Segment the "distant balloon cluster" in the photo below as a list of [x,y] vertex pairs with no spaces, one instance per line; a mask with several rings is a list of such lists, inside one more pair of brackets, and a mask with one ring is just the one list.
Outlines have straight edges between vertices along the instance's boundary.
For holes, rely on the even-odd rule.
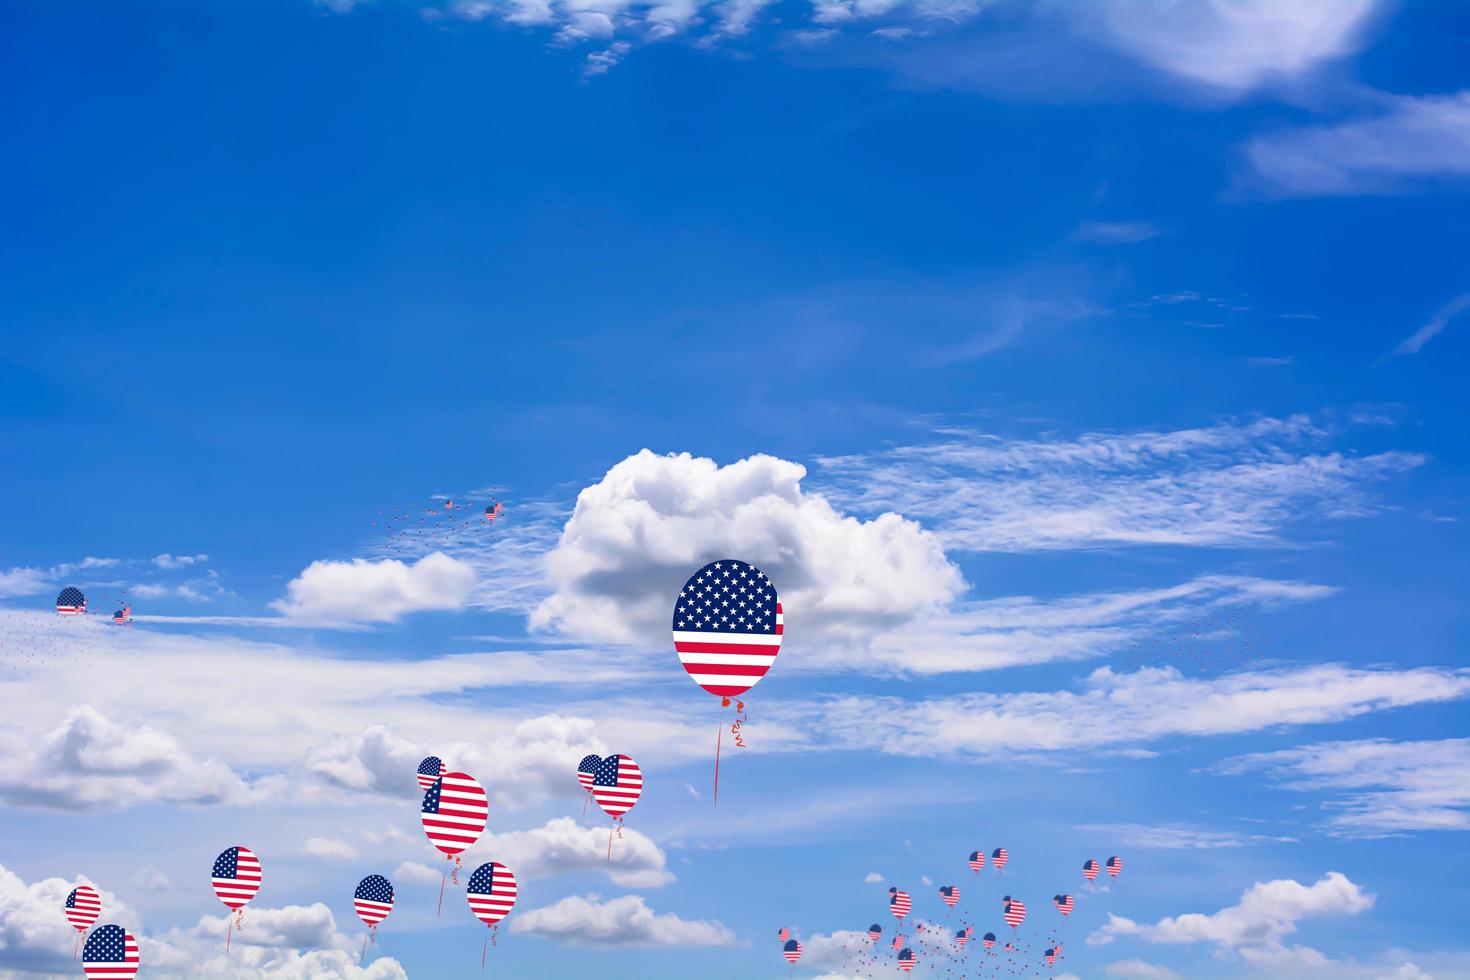
[[[1061,918],[1041,927],[1046,943],[1038,943],[1035,928],[1027,929],[1028,907],[1020,898],[1007,893],[999,901],[999,917],[1004,926],[980,935],[978,952],[966,956],[967,947],[976,936],[976,926],[963,922],[958,927],[919,919],[912,924],[912,933],[906,932],[906,922],[914,910],[914,896],[896,885],[888,888],[887,909],[896,922],[891,940],[883,943],[884,926],[875,921],[864,932],[835,934],[867,937],[856,945],[843,940],[841,969],[861,977],[878,976],[893,968],[909,973],[921,964],[929,964],[932,974],[951,978],[999,976],[1003,969],[1010,976],[1042,976],[1064,957],[1059,931],[1077,905],[1072,894],[1054,894],[1052,903]],[[786,925],[776,930],[783,956],[794,972],[806,950],[795,930]],[[1102,867],[1115,880],[1124,868],[1121,856],[1110,856],[1102,866],[1095,858],[1084,861],[1081,874],[1090,887]],[[957,883],[938,886],[937,895],[950,918],[961,901],[963,891]],[[1003,846],[990,851],[990,866],[999,877],[1011,857]],[[978,849],[970,853],[966,863],[977,879],[986,865],[986,852]]]
[[386,533],[385,548],[391,554],[417,554],[438,549],[445,549],[462,542],[466,537],[496,523],[504,513],[504,504],[500,497],[493,496],[477,501],[433,496],[426,504],[398,506],[381,511],[369,522],[373,528]]

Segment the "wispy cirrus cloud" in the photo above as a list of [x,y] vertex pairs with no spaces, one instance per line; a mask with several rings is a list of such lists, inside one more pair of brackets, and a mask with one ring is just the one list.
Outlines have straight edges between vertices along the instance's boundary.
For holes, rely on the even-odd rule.
[[849,696],[770,708],[768,713],[798,730],[822,732],[816,744],[835,748],[876,750],[895,755],[976,758],[1069,752],[1140,745],[1171,737],[1202,737],[1334,722],[1396,707],[1462,700],[1470,696],[1470,672],[1445,669],[1365,670],[1327,663],[1310,667],[1242,672],[1208,678],[1187,677],[1173,668],[1148,668],[1122,674],[1105,667],[1093,671],[1079,690],[971,694],[925,699]]
[[657,913],[638,895],[628,895],[608,900],[592,895],[567,897],[550,906],[520,911],[511,919],[511,932],[542,936],[575,945],[607,947],[692,947],[731,946],[737,942],[735,934],[718,920],[690,920],[673,913]]
[[1365,515],[1375,508],[1368,486],[1423,465],[1422,455],[1393,451],[1361,457],[1327,449],[1328,435],[1303,415],[1183,430],[1085,434],[1071,439],[1008,439],[970,430],[946,430],[947,439],[926,445],[901,446],[887,452],[819,458],[815,486],[840,505],[859,512],[893,509],[924,522],[948,548],[966,551],[1026,552],[1124,545],[1242,546],[1283,543],[1286,528],[1309,517],[1343,518]]
[[1227,760],[1215,768],[1229,775],[1261,770],[1274,778],[1279,786],[1290,790],[1329,794],[1327,831],[1343,837],[1377,837],[1432,830],[1470,831],[1470,739],[1407,741],[1370,739],[1318,743],[1275,752],[1250,754]]
[[1260,136],[1245,145],[1244,153],[1251,170],[1247,183],[1270,197],[1312,197],[1405,192],[1445,181],[1470,179],[1470,90],[1446,95],[1394,98],[1379,115],[1334,124],[1306,127]]
[[1080,825],[1079,830],[1109,838],[1129,847],[1156,850],[1205,850],[1232,849],[1267,843],[1291,843],[1298,839],[1293,837],[1258,834],[1180,824],[1112,823]]

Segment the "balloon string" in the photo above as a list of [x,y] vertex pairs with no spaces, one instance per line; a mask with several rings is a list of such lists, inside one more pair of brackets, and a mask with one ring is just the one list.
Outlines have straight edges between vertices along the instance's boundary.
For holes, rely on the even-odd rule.
[[76,943],[74,947],[74,960],[76,960],[79,949],[81,941],[81,933],[79,930],[76,939]]
[[718,783],[720,756],[720,749],[723,730],[723,721],[721,721],[717,729],[717,748],[715,762],[713,799],[714,806],[718,806]]
[[365,935],[362,949],[360,955],[360,964],[365,963],[365,953],[367,942],[367,938]]
[[486,954],[488,947],[488,934],[482,945],[482,974],[484,970]]
[[611,853],[613,837],[613,830],[610,826],[607,857],[609,864],[611,860]]
[[582,818],[586,819],[585,816],[589,802],[592,797],[592,795],[589,791],[584,798],[584,805],[582,813]]
[[438,905],[436,909],[436,917],[442,917],[442,901],[445,883],[445,876],[441,876],[441,890],[439,894],[439,898]]
[[227,959],[230,953],[231,943],[231,934],[233,930],[230,929],[227,922]]

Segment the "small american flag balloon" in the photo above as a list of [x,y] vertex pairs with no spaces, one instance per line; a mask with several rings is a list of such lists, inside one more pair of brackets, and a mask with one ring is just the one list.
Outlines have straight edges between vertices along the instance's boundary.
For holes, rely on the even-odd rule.
[[795,939],[790,939],[783,945],[783,954],[786,960],[794,966],[800,960],[803,950],[801,943]]
[[673,641],[680,661],[693,680],[709,693],[723,697],[736,697],[748,691],[769,671],[779,653],[783,632],[783,612],[774,586],[758,568],[743,561],[727,559],[706,564],[689,578],[675,602],[672,618]]
[[978,872],[984,869],[986,857],[983,851],[976,850],[970,853],[968,860],[969,867],[973,871]]
[[1107,858],[1106,865],[1106,869],[1109,876],[1116,878],[1121,872],[1123,865],[1122,858],[1115,856]]
[[493,926],[509,913],[516,902],[518,891],[517,880],[509,868],[497,862],[488,862],[479,866],[471,875],[467,888],[467,902],[472,913],[488,926]]
[[897,962],[899,969],[905,972],[911,972],[917,964],[917,959],[914,951],[910,948],[905,948],[899,952]]
[[882,931],[881,925],[875,923],[869,926],[868,935],[870,939],[875,942],[880,938]]
[[989,950],[993,948],[997,940],[996,935],[992,932],[986,932],[982,938],[982,945],[984,949]]
[[101,909],[101,901],[99,893],[89,885],[79,885],[70,892],[64,904],[64,912],[71,925],[79,932],[85,932],[99,917]]
[[79,615],[86,613],[86,600],[84,594],[77,588],[68,586],[60,592],[56,601],[56,612],[61,615]]
[[596,802],[611,817],[616,818],[622,816],[637,803],[643,789],[643,777],[638,765],[628,755],[616,754],[607,757],[600,762],[593,776],[591,789]]
[[465,773],[451,772],[435,780],[425,794],[421,809],[421,820],[426,836],[436,848],[447,855],[457,855],[474,844],[483,833],[488,815],[488,803],[484,789],[474,778]]
[[1097,878],[1099,871],[1099,862],[1095,859],[1089,859],[1084,862],[1082,870],[1084,878],[1090,882]]
[[81,956],[84,973],[88,980],[127,980],[137,975],[140,965],[139,947],[136,938],[118,925],[109,924],[98,927],[87,939]]
[[1004,908],[1004,919],[1007,924],[1014,929],[1020,925],[1026,916],[1027,910],[1024,903],[1006,896]]
[[911,897],[905,892],[894,887],[889,889],[891,897],[889,901],[890,911],[896,918],[901,920],[911,911]]
[[374,927],[386,918],[392,910],[395,899],[394,889],[390,881],[384,876],[375,874],[366,877],[360,882],[354,893],[354,903],[355,911],[363,922],[370,927]]
[[1008,851],[1003,847],[996,847],[991,855],[993,867],[998,871],[1002,870],[1006,865],[1008,861]]
[[430,756],[422,760],[417,769],[416,777],[421,792],[426,792],[439,777],[447,774],[447,766],[438,756]]
[[212,869],[212,885],[219,900],[232,910],[242,908],[252,900],[262,884],[262,868],[259,860],[251,850],[242,846],[228,848],[217,857]]
[[588,754],[579,762],[577,770],[577,778],[584,790],[591,791],[594,776],[602,760],[597,754]]
[[940,896],[943,901],[948,907],[952,908],[956,905],[960,898],[960,891],[958,886],[948,885],[940,887],[939,892]]

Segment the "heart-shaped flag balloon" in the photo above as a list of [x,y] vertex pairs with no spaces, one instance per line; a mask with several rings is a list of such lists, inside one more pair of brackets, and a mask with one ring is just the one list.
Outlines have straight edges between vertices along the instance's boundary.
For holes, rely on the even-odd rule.
[[601,760],[594,771],[590,788],[597,803],[610,817],[619,818],[637,803],[643,789],[643,778],[640,768],[628,755],[614,754]]

